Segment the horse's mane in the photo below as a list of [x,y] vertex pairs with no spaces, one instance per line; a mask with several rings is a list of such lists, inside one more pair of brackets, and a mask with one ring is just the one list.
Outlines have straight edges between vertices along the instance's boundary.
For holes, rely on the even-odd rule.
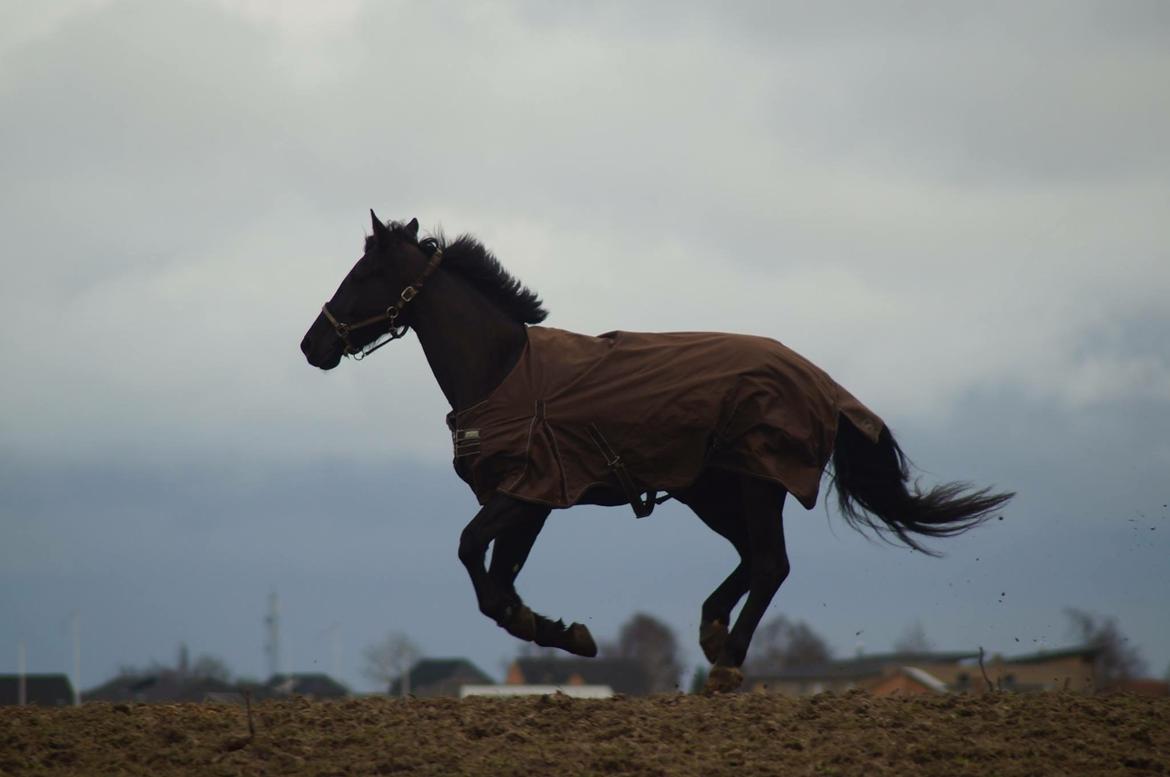
[[440,229],[419,244],[428,254],[432,252],[427,244],[431,243],[443,252],[441,268],[459,275],[498,306],[512,319],[522,324],[538,324],[548,316],[538,295],[526,287],[503,267],[495,256],[470,234],[463,234],[450,243]]

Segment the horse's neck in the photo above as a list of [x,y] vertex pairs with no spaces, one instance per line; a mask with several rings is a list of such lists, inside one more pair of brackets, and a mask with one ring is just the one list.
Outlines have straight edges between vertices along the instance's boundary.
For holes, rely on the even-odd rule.
[[453,409],[461,410],[481,401],[505,378],[521,354],[527,337],[524,325],[510,319],[468,283],[455,274],[440,271],[433,276],[412,304],[415,308],[412,324],[437,382]]

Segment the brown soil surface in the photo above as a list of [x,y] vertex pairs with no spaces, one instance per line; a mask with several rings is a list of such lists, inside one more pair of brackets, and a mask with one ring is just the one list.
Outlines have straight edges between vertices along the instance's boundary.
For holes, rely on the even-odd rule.
[[848,775],[1170,775],[1170,699],[1062,694],[880,698],[852,693],[797,699],[749,694],[712,697],[675,695],[643,699],[577,700],[558,695],[512,699],[430,700],[359,699],[328,703],[299,700],[260,703],[253,708],[256,736],[249,738],[244,707],[206,704],[148,705],[92,703],[78,708],[0,708],[0,773],[82,775],[460,775]]

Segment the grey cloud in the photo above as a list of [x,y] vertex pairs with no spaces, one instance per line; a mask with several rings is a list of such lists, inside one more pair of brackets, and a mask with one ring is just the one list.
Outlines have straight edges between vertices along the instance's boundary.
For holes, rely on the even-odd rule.
[[[383,206],[492,235],[498,222],[542,225],[541,256],[525,257],[526,244],[489,243],[537,289],[546,291],[557,321],[596,331],[613,326],[737,328],[774,334],[849,372],[852,329],[868,331],[885,359],[912,363],[923,350],[938,361],[920,374],[924,394],[945,399],[977,379],[968,351],[991,352],[986,378],[1042,386],[1054,369],[1077,381],[1075,358],[1046,359],[1037,379],[1028,367],[1041,353],[1072,353],[1094,322],[1083,318],[1099,289],[1101,255],[1124,247],[1108,303],[1122,320],[1169,283],[1155,190],[1116,182],[1090,191],[1024,186],[978,154],[964,158],[998,187],[958,187],[934,152],[971,128],[947,128],[963,111],[915,96],[918,87],[938,90],[965,110],[979,110],[981,94],[1005,101],[993,118],[1028,136],[1035,107],[1009,85],[1030,40],[1018,34],[1001,43],[1002,60],[973,93],[949,88],[932,56],[978,70],[980,47],[1014,16],[965,18],[953,51],[940,44],[955,23],[932,15],[778,11],[811,38],[829,36],[845,51],[777,48],[757,61],[730,43],[738,15],[719,16],[709,36],[688,50],[686,25],[709,19],[693,8],[660,31],[613,25],[614,6],[532,37],[521,16],[371,5],[356,18],[349,37],[325,38],[306,50],[265,26],[210,7],[181,4],[118,4],[75,17],[50,37],[7,52],[21,67],[6,91],[6,143],[34,152],[13,156],[5,232],[21,252],[7,300],[20,319],[45,321],[43,337],[64,343],[77,335],[61,305],[86,324],[92,354],[74,353],[67,370],[85,376],[94,396],[117,393],[149,415],[159,393],[135,378],[154,370],[170,377],[168,390],[212,397],[202,386],[246,382],[239,395],[273,397],[257,367],[293,364],[298,331],[353,258],[365,206]],[[1101,96],[1054,71],[1042,73],[1097,115]],[[1126,48],[1125,29],[1087,49],[1082,68]],[[899,51],[890,64],[872,67],[864,55],[873,40]],[[1148,72],[1145,62],[1122,61],[1101,86]],[[1062,142],[1057,138],[1005,149],[1033,160]],[[71,386],[49,366],[21,383]],[[1072,27],[1071,47],[1093,30],[1067,14],[1053,20]],[[1070,52],[1054,32],[1039,39],[1056,60]],[[670,257],[674,288],[660,286],[662,256]],[[1111,154],[1140,153],[1143,145],[1124,138]],[[22,335],[7,346],[22,355],[36,347]],[[646,288],[662,289],[653,310],[643,311]],[[711,295],[711,262],[728,286]],[[879,94],[865,86],[874,76],[886,79]],[[207,423],[231,413],[209,406]],[[1092,172],[1088,156],[1070,174]],[[934,324],[904,338],[923,319]],[[1144,126],[1128,108],[1126,124]],[[425,372],[412,386],[427,392]]]

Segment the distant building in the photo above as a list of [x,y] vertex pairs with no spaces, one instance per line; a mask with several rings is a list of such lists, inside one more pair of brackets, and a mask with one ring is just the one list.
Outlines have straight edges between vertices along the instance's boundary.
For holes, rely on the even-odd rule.
[[[1054,690],[1068,690],[1082,692],[1093,692],[1100,689],[1099,674],[1097,666],[1101,651],[1099,647],[1081,646],[1057,650],[1044,651],[1008,658],[996,656],[986,667],[992,683],[1001,689],[1022,692]],[[980,680],[979,685],[986,685]]]
[[[459,697],[462,685],[489,685],[494,684],[492,679],[471,662],[463,658],[428,658],[417,661],[410,669],[409,693],[417,697],[437,697],[442,696]],[[389,690],[389,696],[402,696],[402,682],[401,678],[394,681]]]
[[948,689],[947,685],[933,675],[919,668],[910,666],[902,666],[876,679],[866,683],[861,687],[876,696],[899,695],[921,695],[945,693]]
[[508,685],[532,685],[571,686],[590,685],[609,686],[615,693],[629,695],[647,695],[650,691],[651,681],[643,667],[634,659],[614,658],[588,659],[580,658],[550,658],[522,657],[515,660],[509,667],[505,681]]
[[101,685],[83,693],[84,701],[135,702],[153,703],[170,702],[201,702],[210,694],[236,691],[235,686],[225,680],[194,676],[170,669],[159,669],[152,671],[121,674]]
[[201,702],[210,695],[231,693],[240,690],[228,680],[229,672],[221,661],[205,655],[192,664],[186,643],[180,643],[177,652],[177,662],[173,667],[156,663],[147,669],[125,669],[112,679],[82,694],[84,701],[135,702],[153,703],[174,702]]
[[284,673],[271,676],[258,690],[258,694],[263,697],[301,696],[314,699],[334,699],[349,696],[349,691],[347,687],[324,673]]
[[[73,687],[68,677],[63,674],[26,674],[24,678],[25,686],[25,703],[30,705],[47,706],[67,706],[73,704]],[[20,675],[0,675],[0,706],[15,705],[20,704]]]
[[320,673],[299,673],[275,675],[263,684],[247,683],[232,683],[225,680],[198,676],[166,668],[156,670],[122,674],[82,695],[86,701],[132,702],[153,703],[196,702],[233,699],[249,691],[255,699],[301,696],[317,699],[344,698],[349,692],[347,688],[327,675]]
[[1099,690],[1096,667],[1100,652],[1097,648],[1083,646],[1011,657],[991,656],[979,667],[979,652],[935,652],[875,654],[782,670],[774,673],[751,675],[745,678],[744,690],[798,696],[830,691],[838,693],[853,689],[866,690],[877,695],[952,692],[982,693],[988,691],[988,683],[997,690],[1024,692],[1051,690],[1065,690],[1088,692]]
[[952,685],[960,675],[967,671],[966,662],[977,659],[978,652],[916,652],[863,655],[853,658],[782,670],[772,673],[746,676],[743,690],[800,696],[829,691],[838,693],[857,688],[887,693],[901,692],[910,693],[934,692]]

